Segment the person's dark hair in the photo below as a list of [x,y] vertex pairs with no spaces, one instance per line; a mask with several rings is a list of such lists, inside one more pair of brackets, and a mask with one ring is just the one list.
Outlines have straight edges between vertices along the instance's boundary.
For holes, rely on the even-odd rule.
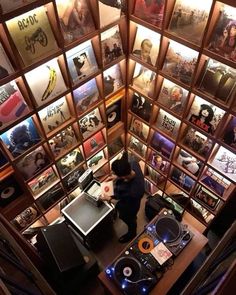
[[116,160],[112,163],[111,168],[112,171],[119,177],[123,177],[129,175],[131,172],[131,167],[129,162],[128,161],[128,156],[127,152],[124,152],[121,158],[121,159]]
[[206,104],[202,104],[200,107],[199,117],[203,116],[202,115],[202,112],[205,110],[207,110],[209,114],[207,118],[205,119],[205,123],[210,123],[212,120],[214,116],[214,112],[212,108],[210,108],[212,107]]

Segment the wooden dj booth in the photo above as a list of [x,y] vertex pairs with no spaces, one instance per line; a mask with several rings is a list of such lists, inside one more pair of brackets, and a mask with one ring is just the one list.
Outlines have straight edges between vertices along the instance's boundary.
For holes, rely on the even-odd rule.
[[[175,259],[173,264],[166,270],[161,278],[151,290],[148,294],[153,295],[157,294],[160,295],[166,295],[171,288],[194,259],[208,242],[208,239],[194,228],[183,218],[181,224],[187,225],[193,236],[189,243],[187,245]],[[107,275],[105,270],[98,275],[98,277],[103,286],[105,290],[106,294],[121,295],[123,294],[114,281],[110,279]],[[133,241],[121,252],[124,253],[132,245]]]

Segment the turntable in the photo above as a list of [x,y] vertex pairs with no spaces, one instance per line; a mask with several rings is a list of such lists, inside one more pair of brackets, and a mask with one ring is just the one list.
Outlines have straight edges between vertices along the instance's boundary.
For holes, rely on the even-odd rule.
[[170,250],[173,255],[177,256],[191,240],[193,236],[192,232],[188,230],[187,225],[182,224],[176,220],[171,210],[165,210],[157,216],[147,227],[146,229],[151,235],[156,237],[156,238],[164,243],[166,247]]
[[130,252],[131,251],[126,250],[112,265],[105,270],[107,276],[114,281],[125,295],[139,295],[148,294],[151,289],[155,286],[157,282],[157,278],[134,257]]

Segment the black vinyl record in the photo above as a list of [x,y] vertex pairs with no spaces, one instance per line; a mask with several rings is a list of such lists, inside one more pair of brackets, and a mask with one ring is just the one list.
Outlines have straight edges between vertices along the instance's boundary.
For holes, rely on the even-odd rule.
[[156,233],[158,238],[167,243],[170,243],[175,241],[180,237],[181,233],[181,229],[178,222],[174,218],[170,217],[164,217],[159,219],[158,219],[155,225],[156,229]]
[[20,186],[13,175],[12,175],[4,179],[0,184],[0,206],[4,206],[8,205],[11,201],[15,199],[23,193],[23,192]]
[[114,126],[114,125],[120,121],[121,121],[121,100],[119,100],[106,109],[107,120],[107,124],[108,128],[110,128]]

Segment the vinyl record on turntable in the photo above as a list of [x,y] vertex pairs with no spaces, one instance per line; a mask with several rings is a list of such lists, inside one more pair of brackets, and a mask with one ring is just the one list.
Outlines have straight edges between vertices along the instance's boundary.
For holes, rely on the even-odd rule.
[[155,225],[156,227],[156,233],[158,238],[163,241],[169,243],[176,241],[179,237],[181,233],[181,229],[178,222],[174,218],[170,217],[164,217],[159,219],[158,219]]

